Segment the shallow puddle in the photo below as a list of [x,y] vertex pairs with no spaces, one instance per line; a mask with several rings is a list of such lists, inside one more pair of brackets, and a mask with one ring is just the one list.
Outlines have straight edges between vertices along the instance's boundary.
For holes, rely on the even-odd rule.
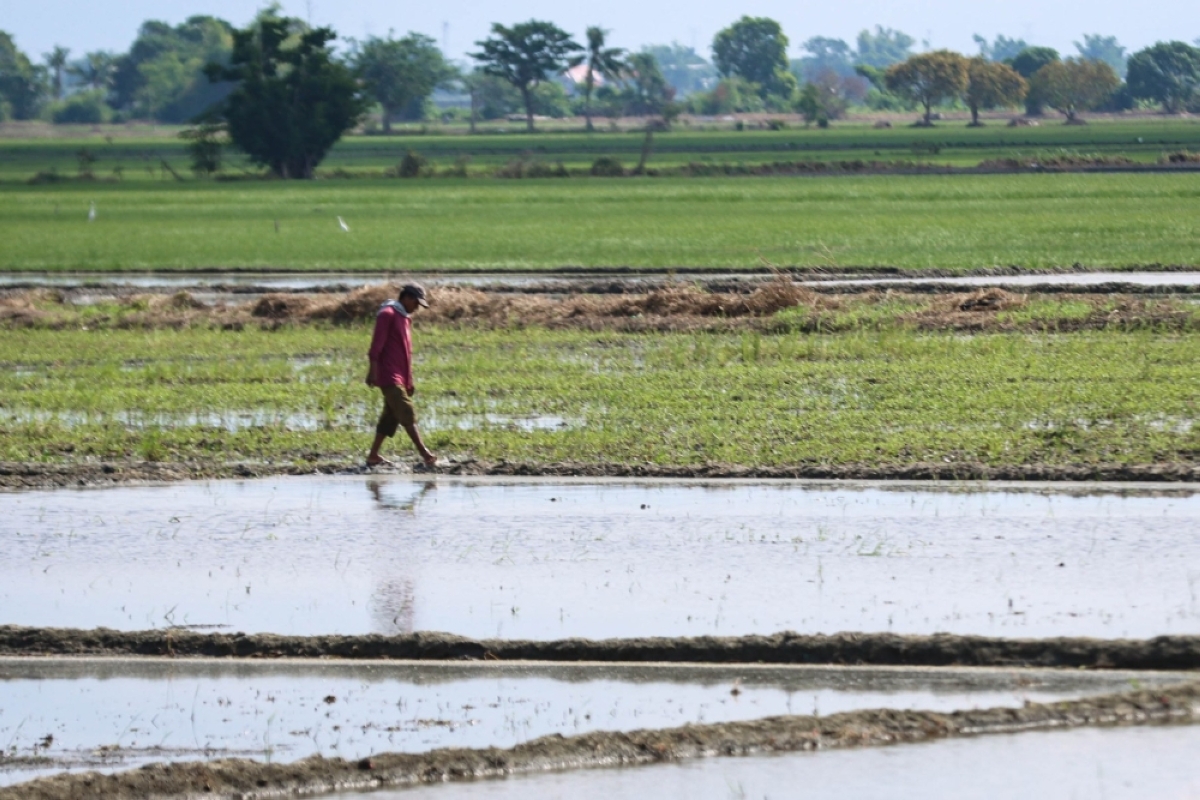
[[441,631],[476,637],[548,639],[840,631],[946,632],[1014,637],[1085,636],[1138,638],[1200,632],[1200,494],[1171,485],[1091,487],[704,482],[649,482],[316,476],[98,489],[0,493],[0,606],[5,624],[136,630],[172,626],[291,634]]
[[572,735],[598,730],[617,731],[745,720],[784,714],[827,714],[871,708],[916,709],[940,711],[1010,706],[1128,690],[1131,685],[1154,686],[1185,680],[1187,675],[1164,673],[1100,673],[1040,670],[870,669],[819,667],[604,665],[543,666],[451,663],[156,661],[85,659],[0,659],[0,785],[69,769],[126,769],[154,761],[201,760],[237,756],[288,762],[314,754],[354,759],[381,752],[422,752],[441,747],[507,747],[548,734]]
[[338,800],[473,800],[477,798],[535,800],[607,800],[617,797],[651,797],[667,800],[759,800],[800,797],[810,800],[888,800],[899,797],[919,797],[923,800],[1055,800],[1077,798],[1184,800],[1200,796],[1200,776],[1195,755],[1200,751],[1200,726],[1040,732],[961,739],[881,748],[792,754],[772,757],[720,758],[626,769],[577,771],[362,794],[336,794]]

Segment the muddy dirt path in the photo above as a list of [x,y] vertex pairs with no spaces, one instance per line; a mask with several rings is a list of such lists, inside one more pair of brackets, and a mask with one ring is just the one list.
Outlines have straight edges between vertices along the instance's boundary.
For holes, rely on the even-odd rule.
[[468,638],[444,633],[427,632],[390,636],[284,636],[272,634],[202,633],[179,629],[141,631],[83,630],[0,625],[0,655],[85,655],[179,657],[397,659],[410,660],[491,660],[545,662],[607,662],[793,664],[1032,667],[1147,670],[1200,670],[1200,636],[1163,636],[1147,640],[1083,638],[1015,639],[940,634],[928,636],[850,632],[831,635],[800,635],[789,631],[765,636],[717,637],[654,637],[598,640],[576,639],[549,641]]
[[508,749],[442,749],[423,754],[381,754],[356,761],[315,757],[291,764],[265,764],[240,758],[203,763],[154,765],[114,775],[62,775],[0,789],[0,800],[53,800],[198,797],[254,799],[280,796],[493,778],[553,770],[642,765],[700,758],[866,747],[992,734],[1091,727],[1200,723],[1200,682],[1170,688],[1133,692],[1044,705],[942,713],[884,710],[851,712],[824,717],[784,716],[752,721],[622,733],[592,733],[574,737],[548,736]]
[[[1166,463],[1152,464],[1100,463],[1073,465],[1027,464],[996,466],[973,462],[881,464],[799,465],[784,467],[758,467],[723,464],[681,466],[634,463],[449,460],[439,464],[433,473],[454,476],[620,478],[905,481],[1142,482],[1160,484],[1200,483],[1200,463]],[[423,471],[401,461],[395,468],[367,470],[357,463],[325,462],[304,465],[271,463],[221,462],[198,461],[162,462],[135,461],[59,464],[36,462],[0,462],[0,489],[43,489],[110,486],[211,479],[314,475],[406,475]]]

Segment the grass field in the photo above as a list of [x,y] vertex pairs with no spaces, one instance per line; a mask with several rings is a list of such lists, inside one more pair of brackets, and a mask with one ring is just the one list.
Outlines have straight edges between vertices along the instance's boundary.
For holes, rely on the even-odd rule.
[[[900,330],[866,331],[830,336],[735,334],[605,334],[541,330],[483,331],[423,327],[417,333],[418,400],[431,444],[445,456],[622,463],[783,465],[978,461],[991,465],[1188,462],[1200,453],[1197,400],[1200,335],[1139,333],[932,335]],[[0,339],[0,460],[53,461],[98,458],[169,460],[358,460],[369,439],[377,395],[362,384],[369,328],[353,328],[289,327],[278,330],[8,331]]]
[[[997,265],[1118,267],[1151,264],[1197,264],[1200,247],[1200,175],[1188,174],[1029,175],[674,179],[559,181],[324,181],[282,184],[273,182],[142,185],[123,184],[11,186],[0,192],[0,270],[95,270],[250,269],[323,270],[543,270],[566,266],[658,268],[762,268],[768,264],[830,267],[867,266],[962,269]],[[85,221],[90,201],[97,203],[97,221]],[[335,216],[346,219],[351,233],[340,231]]]
[[[965,167],[995,158],[1077,156],[1122,156],[1140,163],[1153,163],[1169,152],[1200,151],[1200,121],[1155,117],[1124,121],[1099,121],[1087,126],[1066,126],[1049,117],[1037,128],[1006,128],[1001,121],[973,130],[958,122],[945,122],[932,129],[897,128],[877,130],[863,124],[839,123],[829,130],[794,128],[777,131],[701,131],[680,124],[674,131],[656,135],[650,167],[669,170],[689,163],[750,165],[781,161],[908,161]],[[352,136],[342,139],[319,169],[325,176],[341,172],[378,175],[395,166],[409,149],[427,158],[434,172],[445,171],[461,159],[469,174],[488,174],[498,166],[523,158],[563,164],[570,172],[585,173],[598,156],[612,156],[629,168],[639,159],[643,138],[638,131],[627,132],[453,135]],[[88,167],[97,177],[143,183],[175,180],[161,166],[163,161],[189,179],[188,162],[183,143],[174,136],[115,136],[83,130],[78,138],[0,139],[0,181],[24,182],[40,172],[70,177],[79,173],[79,152],[85,149],[97,160]],[[240,156],[229,155],[226,170],[235,175],[248,166]]]

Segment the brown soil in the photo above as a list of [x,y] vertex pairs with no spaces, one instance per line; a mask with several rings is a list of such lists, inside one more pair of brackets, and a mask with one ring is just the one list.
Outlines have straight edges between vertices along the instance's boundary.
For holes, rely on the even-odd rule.
[[449,634],[427,632],[395,636],[371,635],[284,636],[274,634],[204,633],[181,629],[138,631],[55,629],[0,625],[0,655],[87,655],[177,657],[330,658],[408,660],[505,660],[556,662],[764,663],[917,666],[982,666],[1152,670],[1200,670],[1200,636],[1165,636],[1147,640],[1104,640],[1087,638],[1009,639],[941,634],[927,636],[859,633],[808,635],[785,632],[767,636],[670,638],[531,640],[476,640]]
[[[872,287],[802,287],[783,274],[772,281],[716,281],[707,288],[690,283],[665,282],[651,287],[614,283],[577,287],[565,295],[533,291],[495,291],[449,286],[431,290],[432,307],[417,317],[419,324],[491,329],[538,326],[555,329],[642,331],[733,330],[820,332],[896,327],[933,331],[1060,331],[1143,328],[1190,330],[1200,327],[1195,308],[1170,293],[1142,291],[1119,294],[1052,290],[1056,301],[1073,301],[1070,313],[1058,316],[1043,306],[1036,315],[1011,314],[1027,308],[1039,295],[996,288],[949,292],[933,283],[906,288],[902,291]],[[269,293],[252,302],[204,306],[190,294],[117,294],[113,311],[83,315],[63,290],[38,289],[0,292],[0,327],[57,329],[78,327],[151,329],[199,326],[238,329],[248,326],[267,328],[318,323],[353,324],[370,320],[384,301],[395,296],[395,285],[375,285],[344,293]],[[804,311],[781,318],[774,315],[790,308]]]
[[[438,462],[436,473],[458,476],[717,479],[842,480],[1132,482],[1166,484],[1200,482],[1200,464],[1188,462],[1149,464],[1100,463],[1071,465],[1023,464],[998,466],[969,462],[947,462],[883,464],[803,464],[780,467],[757,467],[722,464],[679,466],[639,463],[565,462],[494,462],[471,460]],[[287,463],[140,462],[120,462],[51,464],[42,462],[0,462],[0,489],[46,489],[76,487],[96,487],[189,480],[323,474],[367,474],[367,470],[358,463],[335,462]],[[419,465],[405,463],[374,473],[405,474],[418,470]]]
[[1200,682],[1175,687],[1023,707],[964,711],[946,714],[917,711],[874,710],[844,713],[826,717],[782,716],[753,721],[617,733],[598,732],[574,737],[547,736],[507,749],[441,749],[423,754],[380,754],[355,762],[314,757],[290,764],[265,764],[241,758],[202,763],[158,764],[114,775],[94,773],[61,775],[0,789],[0,800],[63,800],[206,797],[250,799],[490,778],[553,770],[642,765],[706,757],[735,756],[875,746],[989,734],[1101,726],[1200,723]]

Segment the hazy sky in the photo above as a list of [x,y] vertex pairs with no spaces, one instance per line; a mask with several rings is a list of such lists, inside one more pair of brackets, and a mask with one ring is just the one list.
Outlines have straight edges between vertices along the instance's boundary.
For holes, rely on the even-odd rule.
[[[713,34],[743,14],[771,17],[780,21],[796,52],[800,43],[814,34],[842,38],[851,43],[859,30],[878,24],[898,28],[933,46],[974,53],[973,32],[992,38],[999,33],[1075,53],[1072,43],[1084,33],[1115,35],[1131,52],[1159,40],[1180,39],[1190,42],[1200,35],[1200,21],[1195,0],[1157,0],[1145,6],[1125,0],[1094,0],[1088,3],[1059,0],[1007,0],[1003,2],[968,2],[964,0],[910,0],[904,3],[881,0],[851,0],[812,2],[772,0],[669,2],[638,0],[572,3],[530,0],[485,3],[470,0],[406,3],[384,0],[285,0],[284,12],[334,27],[341,36],[360,37],[413,30],[447,41],[450,57],[458,59],[486,35],[491,22],[511,23],[534,18],[550,20],[581,38],[587,25],[598,24],[611,30],[613,44],[630,48],[675,40],[698,48],[706,57]],[[159,19],[175,24],[194,14],[213,14],[241,26],[265,3],[239,0],[0,0],[0,28],[14,34],[20,47],[36,59],[58,42],[71,48],[75,55],[94,49],[124,50],[129,46],[142,20]]]

